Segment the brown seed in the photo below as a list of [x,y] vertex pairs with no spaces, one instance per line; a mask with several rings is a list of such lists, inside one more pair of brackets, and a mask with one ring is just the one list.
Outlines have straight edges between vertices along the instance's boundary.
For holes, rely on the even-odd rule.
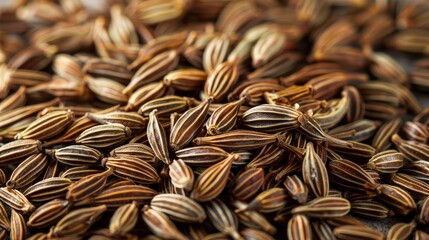
[[407,121],[404,125],[403,130],[407,138],[412,141],[418,141],[416,142],[426,143],[428,138],[429,138],[429,131],[425,125],[421,123],[417,122],[415,122]]
[[389,231],[386,238],[387,240],[391,240],[395,239],[402,240],[409,239],[416,226],[416,223],[413,221],[409,223],[398,223],[392,226]]
[[144,221],[148,227],[150,231],[160,238],[167,239],[171,239],[184,240],[189,239],[181,233],[177,228],[173,222],[168,218],[168,216],[161,212],[153,209],[146,205],[142,210],[142,216]]
[[367,166],[368,168],[376,171],[382,173],[393,173],[398,171],[403,165],[403,155],[400,153],[394,150],[388,150],[376,154],[369,160]]
[[179,61],[178,53],[174,49],[157,55],[139,68],[132,78],[130,82],[126,88],[122,92],[127,95],[129,95],[133,92],[138,88],[144,85],[155,81],[161,78],[166,74],[172,70],[175,69]]
[[194,173],[192,169],[188,166],[186,164],[183,160],[179,159],[178,160],[174,160],[169,166],[169,175],[171,179],[171,183],[177,188],[182,188],[188,191],[191,191],[193,187],[194,183]]
[[105,205],[109,208],[116,208],[128,203],[135,201],[139,204],[149,203],[154,196],[158,194],[156,191],[148,187],[141,186],[137,185],[121,185],[105,189],[99,193],[91,199],[91,203],[98,205]]
[[372,145],[378,152],[386,150],[391,146],[391,137],[395,134],[399,132],[400,126],[402,122],[401,118],[395,118],[393,119],[388,121],[382,125],[381,125],[379,129],[376,133],[372,141]]
[[177,90],[188,91],[193,91],[196,89],[201,89],[204,84],[207,78],[207,73],[201,70],[197,69],[181,69],[177,70],[171,71],[164,77],[163,82],[166,86],[170,86]]
[[67,200],[55,199],[48,202],[38,207],[29,217],[27,224],[28,227],[35,228],[41,228],[50,226],[54,224],[68,213],[71,206]]
[[350,211],[351,207],[350,202],[344,198],[332,197],[321,197],[313,200],[302,206],[296,207],[292,210],[292,214],[302,214],[306,215],[310,217],[325,218],[332,218],[344,216]]
[[37,140],[33,140],[27,139],[29,140],[21,140],[13,141],[4,145],[0,147],[0,165],[5,165],[12,164],[20,162],[27,157],[38,152],[42,151],[42,149],[41,142]]
[[116,209],[116,210],[110,220],[109,229],[112,234],[120,236],[124,236],[125,235],[134,228],[137,222],[138,218],[138,213],[139,207],[136,201],[132,203],[124,205]]
[[249,203],[244,209],[237,209],[236,212],[237,213],[244,211],[252,210],[267,213],[271,212],[275,212],[281,209],[286,205],[288,196],[286,190],[282,188],[272,188],[262,192],[259,194],[251,201]]
[[300,126],[298,119],[301,117],[302,113],[296,109],[291,107],[287,107],[268,104],[264,104],[252,108],[244,113],[242,120],[243,124],[247,127],[254,130],[266,132],[274,132],[285,131],[295,129]]
[[304,215],[300,214],[296,214],[289,220],[287,228],[288,239],[293,240],[303,239],[307,240],[312,239],[312,231],[310,222],[309,218]]
[[210,135],[215,135],[227,132],[231,130],[235,126],[237,119],[238,114],[241,106],[245,100],[243,97],[242,99],[229,103],[223,105],[217,108],[211,115],[207,121],[206,124],[207,133]]
[[148,185],[156,183],[160,180],[160,178],[155,168],[145,161],[139,158],[132,156],[127,156],[123,155],[121,156],[104,158],[101,162],[102,166],[108,169],[112,169],[114,175],[118,177],[126,180],[130,180],[133,182],[141,184]]
[[11,211],[11,222],[10,235],[10,239],[25,239],[27,234],[27,230],[25,221],[23,216],[19,213],[13,209]]
[[234,62],[227,61],[215,67],[213,71],[209,73],[207,80],[204,87],[204,93],[206,97],[213,97],[213,102],[219,102],[226,97],[226,96],[237,81],[239,76],[238,67],[238,63],[233,61]]
[[351,202],[351,213],[354,215],[370,219],[383,219],[389,217],[390,217],[394,214],[387,207],[382,204],[375,201],[367,200],[356,200]]
[[217,66],[223,63],[226,59],[230,50],[230,48],[232,44],[229,38],[226,34],[222,34],[222,35],[214,37],[207,45],[204,51],[203,56],[203,62],[204,70],[208,73],[212,72]]
[[210,166],[224,159],[229,156],[229,153],[222,149],[218,147],[208,146],[197,146],[195,147],[191,147],[182,149],[175,152],[176,157],[184,161],[187,165],[192,166],[202,166],[200,167]]
[[411,141],[404,140],[396,134],[394,135],[393,135],[391,139],[392,141],[400,152],[403,153],[406,158],[411,161],[424,160],[429,160],[429,145],[423,143]]
[[157,115],[159,116],[163,116],[171,114],[176,112],[180,113],[186,110],[193,102],[194,101],[189,98],[172,95],[171,96],[167,96],[149,101],[141,106],[139,110],[138,111],[139,114],[145,117],[148,117],[153,110],[157,110]]
[[273,143],[265,146],[259,151],[258,155],[253,158],[252,159],[246,166],[246,169],[254,168],[258,168],[259,167],[264,168],[269,166],[279,161],[283,156],[283,154],[285,150],[284,148],[280,148],[277,143]]
[[409,194],[405,191],[398,187],[385,184],[380,184],[377,188],[378,197],[396,213],[400,215],[407,215],[412,212],[416,209],[416,203]]
[[38,182],[27,188],[23,193],[30,201],[37,203],[42,202],[46,202],[58,198],[64,198],[67,192],[68,188],[72,182],[71,180],[66,178],[60,177],[54,177],[52,178],[48,178]]
[[209,201],[217,197],[224,189],[227,183],[228,178],[227,177],[231,171],[232,162],[238,160],[239,156],[234,154],[204,170],[196,180],[194,186],[193,190],[191,194],[191,198],[201,202]]
[[72,167],[68,169],[64,172],[62,172],[60,176],[64,178],[70,179],[71,181],[75,182],[84,177],[94,174],[100,173],[104,171],[104,169],[102,168],[97,167],[93,166],[82,166],[78,167]]
[[88,87],[95,95],[98,99],[104,102],[112,104],[123,104],[128,101],[128,97],[122,92],[125,88],[125,86],[113,80],[108,79],[104,78],[94,78],[86,75],[85,79],[87,83]]
[[[237,214],[238,217],[241,223],[249,228],[260,229],[270,234],[274,235],[277,231],[277,230],[262,214],[255,211],[246,211],[238,213]],[[238,209],[246,208],[247,204],[236,200],[232,202],[232,205]]]
[[339,239],[344,240],[359,239],[378,240],[382,240],[384,239],[384,235],[380,232],[377,230],[370,228],[366,226],[354,225],[343,225],[345,226],[340,226],[335,228],[334,231],[334,235]]
[[304,183],[297,175],[292,175],[294,176],[287,176],[286,180],[284,181],[284,185],[285,187],[292,199],[296,200],[299,204],[305,204],[307,201],[308,193],[308,189],[306,185]]
[[100,192],[103,188],[106,183],[107,178],[112,174],[114,170],[109,168],[107,171],[100,173],[87,176],[82,178],[76,182],[71,184],[68,189],[66,196],[66,199],[73,202],[78,202],[84,200],[93,196]]
[[57,223],[55,227],[51,229],[49,234],[51,237],[74,236],[78,236],[82,235],[87,232],[88,229],[100,218],[107,208],[105,205],[101,205],[101,206],[77,209],[72,211],[66,215]]
[[228,207],[222,200],[216,199],[209,202],[205,205],[206,209],[207,215],[214,227],[219,231],[230,236],[235,240],[244,239],[240,235],[238,231],[238,219],[236,214],[228,208]]
[[418,202],[418,215],[416,216],[416,220],[421,224],[425,224],[429,223],[429,197],[426,197],[426,198]]
[[311,192],[317,197],[327,197],[329,190],[329,182],[328,173],[325,165],[315,150],[312,143],[308,142],[306,146],[306,150],[302,164],[302,171],[303,179],[305,183]]
[[206,219],[206,214],[204,210],[201,205],[196,202],[192,199],[182,195],[176,194],[159,194],[152,199],[150,205],[152,209],[162,212],[166,214],[173,220],[180,222],[189,223],[202,222]]
[[26,93],[26,88],[25,86],[21,86],[18,90],[0,102],[0,113],[4,113],[9,110],[13,110],[18,108],[24,106],[26,102],[27,101],[25,91]]
[[140,143],[128,143],[130,144],[125,144],[114,149],[110,152],[110,156],[112,157],[127,156],[133,156],[138,158],[148,163],[153,166],[158,162],[158,159],[156,158],[154,153],[152,149],[148,146],[144,144]]
[[403,168],[402,167],[401,172],[405,173],[415,178],[423,181],[427,183],[429,183],[429,162],[423,160],[419,160],[411,163],[407,165]]
[[182,148],[187,144],[192,141],[195,137],[200,131],[200,129],[203,125],[206,119],[208,108],[212,100],[211,98],[207,98],[204,102],[200,103],[197,107],[189,109],[180,117],[174,125],[171,131],[170,136],[170,147],[175,151],[176,151]]
[[208,145],[222,148],[228,150],[250,150],[260,148],[268,144],[275,142],[277,138],[277,134],[270,134],[264,133],[248,130],[232,130],[226,133],[213,136],[195,138],[193,141],[196,145]]
[[30,202],[24,194],[17,190],[4,187],[3,187],[1,188],[0,189],[0,200],[7,205],[16,210],[25,214],[31,213],[35,209],[34,205]]
[[99,148],[106,148],[115,146],[123,142],[130,137],[132,133],[130,129],[121,124],[111,124],[107,125],[101,125],[89,128],[80,134],[75,140],[76,143],[85,145],[90,147]]
[[242,235],[244,239],[248,240],[253,238],[261,240],[274,240],[274,238],[270,235],[263,231],[250,228],[246,228],[246,229],[240,231],[240,235]]
[[261,168],[251,168],[247,170],[238,175],[236,179],[235,184],[231,191],[232,194],[236,199],[245,201],[256,195],[259,190],[261,187],[264,181],[264,170]]
[[121,124],[129,128],[132,132],[137,133],[142,131],[146,126],[147,120],[138,114],[137,113],[119,112],[111,112],[109,113],[103,114],[91,113],[87,113],[87,117],[92,120],[101,124]]
[[42,153],[38,153],[30,156],[22,162],[15,168],[6,184],[7,188],[12,188],[19,189],[25,186],[31,185],[35,181],[39,175],[43,173],[48,164],[48,156]]
[[6,209],[6,208],[3,203],[0,203],[0,227],[5,230],[10,231],[10,220],[8,212]]
[[143,86],[139,88],[132,93],[129,98],[128,101],[127,105],[125,107],[125,111],[133,111],[137,110],[144,104],[155,99],[157,99],[163,97],[167,90],[167,86],[162,82],[155,82]]
[[350,161],[346,160],[334,160],[329,163],[329,172],[331,179],[336,185],[338,187],[345,190],[350,190],[372,194],[375,190],[376,184],[372,177],[367,173],[358,165]]
[[93,148],[82,145],[71,145],[66,147],[55,150],[45,150],[45,152],[51,156],[56,160],[64,164],[72,166],[93,165],[98,164],[102,157],[102,153],[99,151]]
[[169,149],[168,147],[166,134],[164,129],[159,121],[158,117],[157,116],[157,111],[156,109],[151,112],[149,116],[149,120],[147,128],[147,133],[148,141],[150,145],[154,152],[155,156],[166,164],[170,164],[171,160],[169,154]]
[[423,199],[429,196],[429,184],[426,183],[420,180],[406,174],[400,173],[395,173],[397,174],[393,174],[390,180],[390,183],[395,186],[399,187],[403,189],[407,192],[415,199]]
[[312,225],[314,234],[320,238],[318,239],[325,240],[334,239],[335,237],[333,231],[329,225],[324,221],[316,221],[318,222],[313,222]]

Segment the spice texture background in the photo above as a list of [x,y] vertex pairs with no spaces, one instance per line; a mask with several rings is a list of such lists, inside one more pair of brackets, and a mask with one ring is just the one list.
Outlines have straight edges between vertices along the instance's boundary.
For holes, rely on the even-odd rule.
[[116,0],[94,1],[72,0],[0,0],[0,239],[232,239],[236,240],[305,239],[429,239],[429,4],[425,1],[364,0]]

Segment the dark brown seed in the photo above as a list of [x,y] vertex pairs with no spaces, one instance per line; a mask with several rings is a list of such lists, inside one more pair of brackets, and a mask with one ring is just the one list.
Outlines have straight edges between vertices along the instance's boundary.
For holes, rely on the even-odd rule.
[[148,227],[150,231],[160,238],[165,239],[171,239],[184,240],[189,239],[181,233],[177,228],[174,223],[170,220],[168,216],[161,212],[153,209],[146,205],[142,210],[142,216],[144,221]]
[[91,203],[98,205],[105,205],[109,208],[115,208],[135,201],[140,204],[149,203],[154,196],[159,193],[154,190],[147,187],[136,185],[120,185],[122,186],[117,186],[106,189],[102,191],[95,196],[91,199]]
[[76,182],[70,185],[66,195],[66,199],[73,202],[76,202],[87,199],[101,191],[106,183],[107,177],[113,174],[113,169],[108,169],[107,171],[100,173],[87,176],[80,179]]
[[238,114],[241,106],[245,100],[243,97],[242,99],[229,103],[223,105],[219,107],[213,112],[208,120],[207,119],[206,125],[207,133],[210,135],[215,135],[227,132],[235,126],[237,119]]
[[16,140],[18,141],[13,141],[4,145],[0,147],[0,165],[5,165],[17,163],[29,156],[38,152],[42,152],[42,146],[40,141],[36,140]]
[[334,218],[344,216],[350,211],[351,207],[350,202],[344,198],[332,197],[320,197],[322,198],[317,198],[309,202],[305,205],[297,207],[295,207],[292,211],[293,214],[302,214],[306,215],[310,217],[325,218]]
[[17,190],[4,187],[0,189],[0,200],[7,205],[16,210],[25,214],[31,213],[35,208],[34,206],[28,199],[24,194]]
[[271,212],[275,212],[281,209],[286,205],[288,196],[286,190],[282,188],[272,188],[262,192],[259,194],[251,201],[249,203],[245,208],[236,210],[237,213],[244,211],[252,210],[267,213]]
[[43,173],[45,169],[48,164],[48,156],[42,153],[38,153],[30,156],[22,162],[15,168],[6,184],[7,187],[10,188],[20,189],[25,186],[31,185],[35,181],[39,175]]
[[398,223],[392,226],[389,231],[386,238],[387,240],[391,240],[395,239],[400,240],[404,240],[409,239],[413,232],[416,226],[416,223],[413,221],[409,223]]
[[157,116],[157,110],[153,110],[150,114],[149,116],[149,120],[147,128],[147,133],[148,141],[150,145],[154,152],[155,156],[166,164],[170,164],[171,160],[169,154],[169,148],[167,143],[167,139],[165,131],[159,120]]
[[237,176],[234,187],[233,187],[231,192],[232,194],[236,199],[245,201],[256,195],[259,190],[261,187],[264,181],[264,170],[261,168],[250,168],[239,175]]
[[138,212],[139,208],[138,203],[134,202],[132,203],[123,205],[116,210],[110,220],[109,228],[110,232],[114,235],[120,236],[124,236],[125,235],[134,228],[137,222],[138,218]]
[[377,191],[378,197],[396,213],[400,215],[406,215],[412,212],[416,209],[416,203],[409,194],[405,191],[398,187],[385,184],[382,184],[377,187]]
[[67,165],[75,166],[90,165],[100,164],[99,163],[102,157],[102,153],[97,150],[93,148],[82,145],[72,145],[56,150],[44,150],[56,160]]
[[398,171],[403,165],[403,155],[400,153],[394,150],[387,150],[374,155],[368,162],[367,166],[368,168],[376,171],[382,173],[393,173]]
[[176,157],[184,161],[187,165],[192,166],[199,166],[201,167],[210,166],[224,159],[229,156],[229,153],[222,149],[218,147],[208,146],[197,146],[195,147],[191,147],[182,149],[175,152]]
[[130,144],[125,144],[112,150],[110,153],[111,158],[112,157],[125,156],[133,156],[145,161],[151,165],[155,165],[158,161],[152,149],[148,146],[144,144],[140,143],[128,143]]
[[23,216],[15,210],[13,208],[11,211],[11,222],[10,235],[10,239],[13,239],[22,240],[26,238],[27,232],[26,224]]
[[343,225],[345,226],[340,226],[335,228],[334,230],[334,234],[338,239],[345,240],[359,239],[378,240],[382,240],[384,239],[384,235],[380,232],[377,230],[370,228],[366,226],[356,225]]
[[26,225],[31,228],[41,228],[50,226],[56,223],[60,219],[66,215],[69,211],[71,206],[67,200],[55,199],[44,204],[38,207],[30,216]]
[[407,192],[415,199],[423,199],[429,196],[429,184],[426,183],[420,180],[406,174],[402,173],[395,173],[397,174],[393,174],[390,180],[390,183],[395,186],[399,187],[403,189]]
[[285,187],[292,199],[296,200],[299,204],[305,204],[307,201],[308,193],[308,189],[306,185],[304,183],[297,175],[292,175],[294,176],[287,176],[286,180],[284,181],[284,185]]
[[131,136],[132,133],[130,129],[121,124],[111,124],[107,125],[101,125],[90,128],[82,132],[75,140],[76,143],[85,145],[90,147],[99,148],[107,148],[115,146],[122,143]]
[[164,213],[168,215],[172,219],[179,222],[190,223],[194,223],[198,222],[201,223],[205,220],[206,216],[205,209],[204,211],[203,207],[192,199],[182,195],[176,194],[159,194],[152,199],[150,205],[153,209]]
[[306,150],[302,164],[302,171],[303,179],[305,183],[311,192],[317,197],[327,197],[329,190],[329,182],[328,173],[325,165],[315,150],[312,142],[307,142]]
[[289,220],[287,228],[288,239],[293,240],[300,240],[298,239],[308,240],[313,238],[311,226],[309,218],[307,216],[300,214],[296,214]]
[[351,202],[351,213],[354,215],[370,219],[382,219],[393,216],[393,212],[387,208],[387,207],[382,204],[375,201],[367,200],[356,200]]
[[232,211],[230,209],[224,202],[218,199],[216,199],[211,201],[206,204],[206,209],[207,215],[214,227],[219,231],[230,236],[235,240],[244,239],[240,235],[238,231],[238,224],[239,222],[236,214]]
[[48,178],[38,182],[27,188],[23,193],[30,201],[39,203],[40,202],[46,202],[58,198],[64,198],[67,192],[68,188],[72,182],[71,180],[66,178],[60,177],[55,177],[53,178]]
[[127,156],[123,155],[121,156],[104,158],[101,163],[102,166],[108,169],[112,169],[114,175],[120,178],[144,185],[148,185],[159,182],[160,178],[155,168],[145,161],[139,158],[132,156]]
[[393,119],[388,121],[382,125],[381,125],[379,129],[376,133],[372,141],[372,145],[378,152],[386,150],[391,146],[391,137],[395,134],[399,132],[402,121],[401,118],[395,118]]
[[396,134],[392,136],[392,141],[400,152],[403,153],[406,158],[411,161],[425,160],[428,161],[429,159],[429,145],[423,143],[411,141],[408,141],[403,139]]

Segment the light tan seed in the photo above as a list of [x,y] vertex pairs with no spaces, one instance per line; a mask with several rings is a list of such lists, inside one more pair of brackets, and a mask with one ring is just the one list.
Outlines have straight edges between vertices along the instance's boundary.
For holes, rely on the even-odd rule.
[[31,228],[42,228],[50,226],[54,224],[68,213],[71,207],[70,203],[66,200],[59,199],[55,199],[48,202],[38,207],[29,217],[27,222],[27,226]]
[[180,222],[190,223],[194,223],[198,222],[201,223],[206,219],[206,214],[204,210],[201,205],[196,202],[192,199],[182,195],[176,194],[159,194],[152,199],[150,205],[152,209],[162,212],[166,214],[173,220]]
[[3,187],[1,188],[0,189],[0,200],[7,205],[16,210],[23,213],[23,214],[27,214],[31,213],[35,209],[34,205],[30,202],[24,194],[17,190],[4,187]]
[[130,137],[132,133],[130,129],[121,124],[111,124],[107,125],[101,125],[92,127],[82,132],[75,140],[76,143],[85,145],[90,147],[99,148],[106,148],[115,146],[120,144]]
[[171,160],[169,154],[169,148],[167,142],[167,138],[165,130],[161,124],[157,116],[157,111],[156,109],[151,112],[149,116],[149,120],[147,128],[147,135],[148,141],[150,145],[154,152],[155,156],[166,164],[170,164]]
[[116,210],[110,220],[109,229],[112,234],[120,236],[124,236],[125,235],[134,228],[137,222],[138,218],[138,213],[139,207],[136,201],[122,206],[117,209]]
[[189,239],[179,231],[175,225],[169,218],[167,215],[159,211],[155,210],[150,207],[146,205],[142,210],[142,216],[144,221],[147,225],[150,231],[160,238],[165,239],[169,239],[184,240]]
[[304,240],[308,240],[312,239],[312,231],[310,222],[309,218],[304,215],[300,214],[295,214],[289,221],[287,227],[287,231],[288,239],[293,240],[303,239]]
[[194,179],[195,179],[193,170],[188,166],[186,164],[183,160],[179,159],[178,160],[174,160],[169,166],[169,175],[171,179],[171,183],[177,188],[182,188],[188,191],[191,191],[193,187],[194,183]]
[[239,156],[237,154],[233,154],[221,161],[204,170],[196,180],[194,186],[193,190],[191,194],[191,198],[201,202],[209,201],[215,198],[223,191],[226,186],[228,180],[227,176],[229,175],[231,168],[232,162],[238,160]]
[[132,156],[127,156],[123,155],[121,156],[104,158],[101,162],[102,166],[108,169],[112,169],[114,175],[118,177],[123,179],[132,181],[139,184],[148,185],[153,184],[159,182],[160,178],[155,168],[145,161],[139,158]]

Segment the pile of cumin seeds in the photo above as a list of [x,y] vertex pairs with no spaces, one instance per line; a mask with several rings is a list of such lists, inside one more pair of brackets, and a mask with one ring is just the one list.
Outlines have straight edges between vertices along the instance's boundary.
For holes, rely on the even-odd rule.
[[[360,0],[109,0],[97,11],[90,11],[83,0],[29,0],[13,2],[11,6],[0,9],[0,239],[160,239],[197,240],[231,239],[235,240],[306,239],[429,239],[429,108],[422,107],[416,96],[429,92],[429,19],[429,3],[418,1]],[[377,228],[371,223],[389,220],[394,223],[385,231]],[[394,56],[405,56],[412,66],[404,67]]]

